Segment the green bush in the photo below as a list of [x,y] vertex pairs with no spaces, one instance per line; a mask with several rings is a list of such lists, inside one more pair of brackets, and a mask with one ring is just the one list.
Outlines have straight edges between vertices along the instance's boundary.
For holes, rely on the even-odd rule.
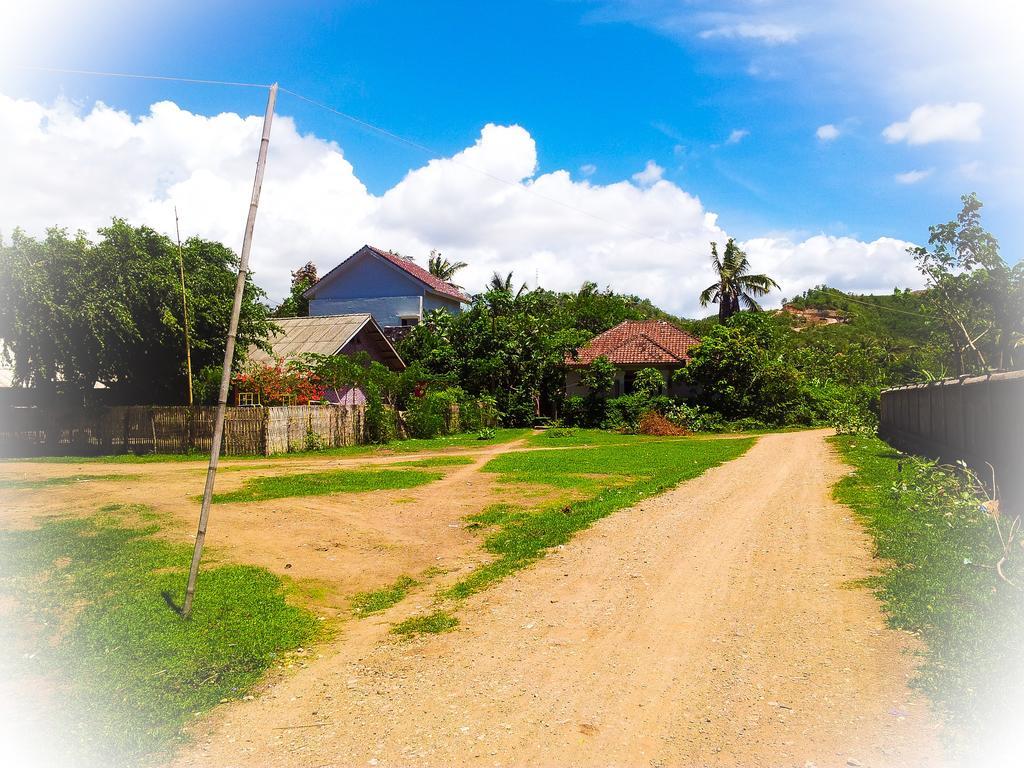
[[459,412],[460,430],[466,432],[477,431],[487,428],[492,428],[496,426],[499,420],[499,415],[496,405],[496,400],[493,396],[483,395],[476,397],[465,397],[459,401]]
[[691,405],[684,403],[677,403],[667,410],[664,415],[674,424],[693,432],[713,432],[722,430],[724,426],[724,420],[719,413],[698,405]]
[[675,406],[675,402],[667,396],[651,396],[643,392],[632,393],[604,401],[605,413],[600,425],[604,429],[617,429],[634,430],[644,414],[651,411],[664,415]]
[[394,410],[389,406],[385,405],[378,390],[372,386],[368,386],[366,392],[367,402],[365,412],[365,431],[368,442],[380,444],[388,443],[396,438],[397,434],[395,415]]
[[453,427],[452,413],[454,408],[465,398],[465,394],[461,389],[452,387],[440,390],[428,391],[420,397],[411,399],[409,408],[405,415],[405,422],[410,438],[431,438],[451,432]]

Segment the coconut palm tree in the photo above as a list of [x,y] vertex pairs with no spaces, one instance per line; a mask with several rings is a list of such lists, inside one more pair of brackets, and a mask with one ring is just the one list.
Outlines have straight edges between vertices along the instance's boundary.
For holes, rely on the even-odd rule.
[[431,274],[440,279],[453,285],[457,288],[462,288],[452,282],[456,272],[468,266],[467,263],[460,261],[454,262],[450,262],[445,258],[436,250],[432,250],[428,259],[428,269]]
[[525,281],[519,288],[517,292],[514,289],[513,273],[511,271],[504,277],[495,270],[491,277],[487,287],[488,292],[493,292],[506,295],[511,298],[518,300],[527,288]]
[[712,303],[719,303],[719,320],[723,322],[743,308],[754,311],[760,311],[761,307],[754,298],[766,295],[770,290],[779,288],[778,284],[771,278],[764,274],[749,274],[749,262],[745,253],[735,244],[734,239],[729,238],[722,259],[718,253],[716,243],[711,242],[711,256],[714,269],[718,277],[717,282],[706,288],[700,295],[699,300],[702,307]]

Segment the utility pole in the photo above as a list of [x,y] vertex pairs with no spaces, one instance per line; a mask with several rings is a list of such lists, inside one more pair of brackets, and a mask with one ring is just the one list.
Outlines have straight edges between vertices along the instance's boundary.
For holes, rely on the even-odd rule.
[[213,434],[210,461],[202,501],[196,540],[181,615],[186,619],[190,616],[207,525],[222,441],[225,413],[230,384],[235,345],[241,307],[248,271],[248,265],[256,216],[268,150],[271,127],[278,88],[278,83],[270,86],[257,162],[252,194],[240,257],[234,299],[227,337],[220,389]]
[[190,347],[189,327],[187,301],[185,283],[185,275],[178,214],[176,206],[174,208],[177,244],[182,297],[184,331],[188,388],[188,405],[193,406],[193,386]]

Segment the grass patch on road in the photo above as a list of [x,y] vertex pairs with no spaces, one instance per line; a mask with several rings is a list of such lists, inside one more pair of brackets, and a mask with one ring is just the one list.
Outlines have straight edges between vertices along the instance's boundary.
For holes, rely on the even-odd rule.
[[547,482],[559,488],[576,491],[582,498],[549,502],[532,509],[505,505],[494,505],[469,521],[498,528],[483,541],[485,549],[498,557],[442,593],[444,597],[461,599],[485,588],[542,557],[546,550],[569,541],[573,534],[599,519],[648,497],[658,494],[715,466],[740,456],[753,444],[752,438],[699,441],[690,440],[654,441],[641,440],[631,444],[555,451],[539,450],[504,454],[490,461],[483,469],[499,474],[502,480],[515,483]]
[[67,476],[45,478],[36,480],[0,479],[0,489],[21,490],[32,490],[50,488],[91,481],[108,481],[133,480],[138,479],[137,475],[114,474],[96,475],[75,474]]
[[[835,498],[854,510],[874,538],[876,555],[889,563],[882,572],[867,582],[882,601],[891,626],[918,634],[927,647],[915,681],[973,740],[991,742],[1006,712],[1020,711],[1020,686],[1024,681],[1024,659],[1020,651],[1020,639],[1024,634],[1024,594],[999,579],[993,567],[1003,553],[992,521],[978,503],[983,500],[968,492],[954,473],[897,453],[878,438],[844,436],[831,439],[845,460],[857,470],[835,486]],[[1024,580],[1024,552],[1018,551],[1009,561],[1009,577]]]
[[410,637],[419,634],[439,634],[453,630],[460,623],[457,618],[443,611],[437,611],[427,615],[412,617],[392,626],[390,633],[406,637]]
[[217,503],[262,501],[281,498],[348,493],[355,493],[384,490],[407,489],[426,484],[442,477],[442,473],[415,470],[367,469],[342,469],[329,471],[258,477],[246,481],[240,489],[214,494],[213,501]]
[[402,576],[391,586],[378,590],[359,593],[352,597],[350,603],[351,609],[354,615],[362,617],[383,611],[393,606],[405,598],[408,594],[409,589],[417,585],[417,581],[407,576]]
[[155,538],[159,525],[132,528],[112,523],[111,509],[94,518],[45,522],[39,529],[0,532],[0,594],[17,604],[0,625],[4,651],[0,669],[6,680],[23,680],[25,691],[57,687],[46,712],[54,731],[45,735],[55,754],[54,764],[95,765],[136,765],[155,760],[182,737],[182,726],[223,699],[239,698],[282,653],[311,641],[318,632],[316,617],[285,602],[283,581],[264,569],[233,564],[201,571],[192,618],[184,621],[166,602],[182,600],[192,546]]
[[476,459],[470,456],[464,456],[455,455],[451,456],[440,456],[417,460],[406,461],[389,464],[389,466],[414,467],[426,468],[441,467],[460,466],[472,464]]

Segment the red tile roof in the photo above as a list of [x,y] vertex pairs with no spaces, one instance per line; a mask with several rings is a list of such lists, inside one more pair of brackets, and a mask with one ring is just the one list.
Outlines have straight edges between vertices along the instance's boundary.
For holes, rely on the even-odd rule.
[[597,336],[566,359],[566,364],[577,366],[587,365],[599,356],[604,356],[617,365],[650,364],[654,365],[681,364],[689,360],[689,350],[699,344],[699,340],[690,334],[665,321],[648,320],[644,321],[626,321]]
[[385,250],[368,245],[364,247],[402,269],[412,276],[425,284],[435,292],[462,302],[468,303],[472,301],[470,297],[455,286],[433,275],[427,270],[409,260]]

